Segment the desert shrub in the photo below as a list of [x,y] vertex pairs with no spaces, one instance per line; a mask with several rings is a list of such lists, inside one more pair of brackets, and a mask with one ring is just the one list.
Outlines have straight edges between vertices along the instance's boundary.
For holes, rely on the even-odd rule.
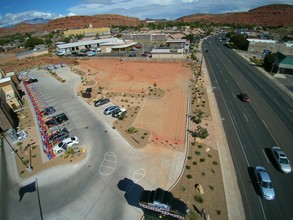
[[200,158],[200,162],[205,162],[205,158]]
[[217,165],[219,163],[216,161],[211,162],[214,164],[212,165]]
[[192,164],[194,165],[197,165],[197,162],[195,161],[194,160]]
[[186,177],[189,179],[193,178],[192,177],[192,175],[188,174]]
[[221,215],[221,210],[216,210],[217,215]]
[[214,190],[214,186],[210,185],[209,186],[210,190]]
[[195,151],[196,156],[197,155],[200,155],[202,153],[199,151]]
[[205,172],[202,172],[201,175],[204,176],[205,176]]
[[210,158],[213,156],[210,154],[206,155]]
[[186,165],[186,167],[185,165],[186,169],[190,169],[190,166]]
[[198,145],[198,148],[202,148],[203,146],[202,145]]
[[203,203],[204,200],[202,196],[198,195],[195,195],[194,198],[195,201],[201,203]]
[[188,160],[191,160],[193,158],[190,156],[188,156]]

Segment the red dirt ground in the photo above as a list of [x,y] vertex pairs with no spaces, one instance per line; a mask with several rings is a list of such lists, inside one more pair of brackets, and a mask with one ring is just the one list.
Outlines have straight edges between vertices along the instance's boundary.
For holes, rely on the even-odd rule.
[[103,93],[109,92],[140,93],[138,94],[146,93],[149,87],[153,88],[156,83],[156,87],[164,90],[165,94],[162,98],[148,98],[144,103],[133,125],[138,128],[149,130],[151,133],[149,144],[154,144],[160,146],[172,146],[177,145],[177,150],[184,151],[187,102],[188,88],[188,82],[192,77],[192,71],[189,63],[175,62],[162,62],[126,61],[119,59],[96,59],[92,60],[80,60],[79,65],[74,67],[80,70],[95,76],[96,83],[92,91],[96,91],[98,87],[103,87]]

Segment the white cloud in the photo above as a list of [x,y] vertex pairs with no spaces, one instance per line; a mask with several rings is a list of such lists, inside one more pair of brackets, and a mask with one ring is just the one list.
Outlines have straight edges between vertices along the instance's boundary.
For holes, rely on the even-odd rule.
[[62,17],[62,15],[58,14],[50,13],[35,11],[28,11],[20,13],[17,14],[7,13],[3,16],[0,16],[0,27],[3,27],[17,24],[22,22],[28,20],[36,18],[50,19],[54,19],[60,17]]
[[[133,17],[141,19],[150,18],[164,18],[168,20],[174,20],[183,16],[201,13],[209,13],[216,14],[232,12],[241,12],[250,10],[260,6],[271,4],[292,4],[292,0],[248,0],[244,1],[236,0],[180,0],[149,0],[145,1],[141,0],[78,0],[79,4],[63,10],[67,16],[82,15],[111,14],[116,14]],[[0,15],[0,26],[16,24],[25,20],[36,18],[53,19],[64,16],[59,14],[41,12],[39,11],[29,11],[21,13],[15,14],[8,13],[4,15]],[[54,10],[49,8],[48,10]]]

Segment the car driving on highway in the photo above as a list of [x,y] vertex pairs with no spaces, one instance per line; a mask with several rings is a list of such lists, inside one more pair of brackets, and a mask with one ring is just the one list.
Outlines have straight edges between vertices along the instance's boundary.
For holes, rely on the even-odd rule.
[[271,150],[272,150],[272,155],[274,159],[279,170],[285,173],[290,173],[292,169],[291,170],[291,165],[287,157],[284,152],[280,147],[274,146],[273,146]]
[[260,166],[256,166],[255,169],[255,175],[257,186],[259,190],[261,197],[267,200],[273,200],[275,197],[275,192],[273,187],[272,182],[270,178],[268,173],[265,168]]
[[239,99],[244,102],[249,102],[250,100],[249,96],[245,93],[240,93],[239,95]]

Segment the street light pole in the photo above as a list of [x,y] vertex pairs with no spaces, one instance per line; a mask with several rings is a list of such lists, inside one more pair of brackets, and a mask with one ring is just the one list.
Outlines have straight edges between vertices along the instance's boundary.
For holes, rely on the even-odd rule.
[[10,147],[22,162],[25,166],[27,170],[27,171],[31,173],[32,172],[32,168],[29,166],[27,166],[27,165],[24,161],[19,155],[15,149],[14,149],[10,143],[6,138],[4,134],[2,134],[2,136],[6,141]]

